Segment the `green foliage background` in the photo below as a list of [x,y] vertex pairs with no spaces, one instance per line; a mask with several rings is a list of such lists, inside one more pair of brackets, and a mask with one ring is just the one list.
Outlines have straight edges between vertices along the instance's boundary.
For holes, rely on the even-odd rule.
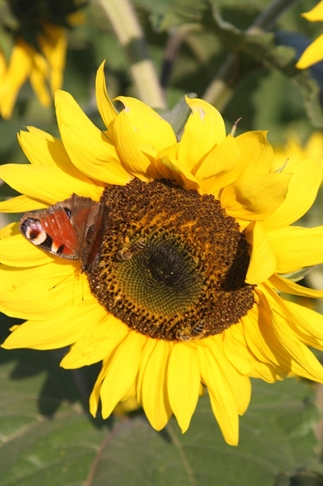
[[[62,352],[6,351],[1,350],[1,485],[6,486],[94,485],[133,486],[153,485],[226,486],[317,486],[322,483],[322,429],[317,387],[310,383],[291,379],[271,385],[254,380],[251,406],[241,421],[241,436],[238,448],[229,447],[224,441],[210,409],[207,395],[201,398],[189,432],[182,436],[174,419],[160,434],[151,428],[141,411],[103,421],[89,417],[87,400],[98,370],[96,366],[74,372],[58,369]],[[225,89],[215,100],[215,106],[219,108],[230,131],[235,120],[242,116],[237,133],[255,129],[269,129],[269,142],[275,145],[283,144],[292,129],[304,143],[313,131],[322,130],[322,90],[323,62],[306,71],[297,71],[295,62],[308,43],[318,35],[321,27],[302,18],[300,14],[311,9],[317,1],[221,0],[170,0],[156,1],[134,0],[133,5],[144,33],[150,55],[163,87],[168,109],[173,108],[188,92],[204,97],[215,76],[220,75],[231,54],[231,68],[224,78]],[[96,125],[104,128],[96,110],[94,82],[97,67],[105,58],[108,90],[111,97],[119,95],[137,96],[136,87],[130,74],[130,65],[138,61],[136,46],[122,47],[101,7],[102,2],[91,0],[84,11],[86,23],[70,31],[63,89],[71,93]],[[58,136],[54,110],[41,108],[27,84],[21,92],[12,118],[8,121],[0,120],[0,145],[1,163],[27,163],[17,143],[16,133],[30,124]],[[265,30],[254,32],[252,36],[245,33],[265,9],[275,3],[283,11],[274,17]],[[309,226],[320,224],[322,195],[317,207],[312,209],[306,221]],[[1,338],[7,336],[9,326],[18,322],[2,315]],[[9,187],[1,186],[3,199],[15,195]]]

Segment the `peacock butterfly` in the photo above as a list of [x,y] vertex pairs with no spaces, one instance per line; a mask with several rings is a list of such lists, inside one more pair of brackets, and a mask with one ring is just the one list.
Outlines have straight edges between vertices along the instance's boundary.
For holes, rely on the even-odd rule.
[[74,260],[80,260],[82,264],[82,271],[91,271],[97,266],[100,256],[100,248],[103,237],[109,209],[104,203],[94,201],[90,198],[72,194],[71,197],[39,212],[28,212],[24,214],[20,221],[20,230],[23,236],[36,246],[56,256],[67,259]]

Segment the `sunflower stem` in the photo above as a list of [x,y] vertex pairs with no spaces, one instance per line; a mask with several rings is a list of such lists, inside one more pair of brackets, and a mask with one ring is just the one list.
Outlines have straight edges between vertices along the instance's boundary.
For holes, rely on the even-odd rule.
[[[203,99],[211,104],[216,106],[220,111],[224,109],[232,96],[233,92],[233,88],[239,80],[238,55],[233,53],[230,53],[218,71],[215,77],[206,90],[203,96]],[[290,8],[293,3],[298,0],[275,0],[262,12],[258,16],[247,30],[246,33],[250,35],[257,34],[269,29],[283,12],[285,9]]]
[[146,41],[142,30],[133,7],[129,0],[115,0],[109,1],[103,0],[99,0],[101,7],[107,16],[112,26],[121,45],[124,49],[130,64],[130,71],[140,99],[151,107],[162,109],[166,108],[165,100],[158,79],[154,66],[149,55]]

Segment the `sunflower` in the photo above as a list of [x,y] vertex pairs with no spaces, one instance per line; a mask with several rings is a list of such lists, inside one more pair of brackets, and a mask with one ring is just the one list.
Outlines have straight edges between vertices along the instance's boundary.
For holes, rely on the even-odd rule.
[[[49,106],[52,101],[52,94],[62,86],[67,44],[67,27],[81,23],[83,19],[82,15],[76,11],[81,4],[75,0],[70,0],[59,5],[52,0],[30,2],[29,0],[13,0],[10,4],[11,12],[4,16],[3,22],[7,31],[8,43],[12,43],[11,53],[0,50],[1,67],[0,72],[0,114],[5,119],[10,119],[19,91],[28,79],[37,98],[43,106]],[[13,15],[15,28],[11,26],[12,19]],[[9,42],[8,31],[12,38]]]
[[[302,54],[296,65],[297,69],[305,69],[323,60],[323,34],[321,34],[308,46]],[[304,18],[311,22],[323,22],[323,0],[320,0],[320,2],[308,12],[301,14]]]
[[270,383],[295,375],[322,382],[322,367],[307,346],[322,348],[322,323],[320,314],[281,298],[279,292],[316,298],[323,293],[299,285],[283,276],[321,261],[322,229],[292,226],[313,204],[322,176],[322,160],[318,157],[296,162],[290,161],[279,171],[272,170],[273,151],[263,131],[251,131],[238,136],[226,135],[223,119],[216,109],[201,99],[187,99],[191,113],[179,142],[169,124],[147,105],[134,98],[118,97],[124,108],[118,114],[106,92],[103,63],[98,70],[96,86],[98,108],[107,130],[102,131],[92,124],[69,93],[59,91],[56,95],[56,111],[61,140],[33,127],[19,134],[19,142],[32,165],[7,165],[2,168],[2,178],[23,195],[1,204],[4,211],[19,212],[43,209],[69,198],[72,192],[87,199],[94,208],[96,203],[106,211],[95,231],[101,234],[91,266],[75,261],[57,257],[32,244],[19,233],[18,223],[4,227],[1,248],[3,286],[1,298],[3,313],[28,320],[24,324],[15,326],[3,345],[6,349],[29,348],[43,350],[71,346],[60,364],[65,368],[77,368],[103,361],[90,398],[90,411],[95,416],[100,403],[103,417],[107,418],[119,402],[136,397],[153,428],[161,431],[173,413],[183,433],[187,430],[201,393],[207,390],[214,415],[228,444],[237,445],[239,432],[238,419],[247,409],[251,394],[250,376]]

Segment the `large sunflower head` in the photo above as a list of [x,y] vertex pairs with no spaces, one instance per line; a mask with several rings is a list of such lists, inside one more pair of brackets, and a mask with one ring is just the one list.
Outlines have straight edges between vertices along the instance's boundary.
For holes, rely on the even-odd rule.
[[[7,165],[2,168],[2,178],[23,195],[2,204],[3,211],[19,212],[39,210],[24,217],[20,226],[24,239],[15,223],[4,229],[1,245],[2,271],[5,277],[2,293],[2,310],[10,316],[27,319],[23,325],[15,326],[3,346],[8,349],[22,347],[49,349],[71,346],[61,363],[64,368],[76,368],[102,361],[102,367],[90,398],[90,411],[95,416],[100,402],[103,416],[108,417],[118,402],[136,396],[154,429],[161,430],[174,413],[183,432],[188,428],[200,394],[207,389],[212,408],[227,443],[236,445],[238,441],[238,417],[247,410],[251,393],[250,377],[260,378],[270,383],[292,374],[322,382],[322,368],[307,346],[322,348],[321,315],[281,298],[279,292],[316,297],[321,294],[290,281],[284,275],[321,262],[322,229],[290,226],[308,210],[315,199],[322,175],[322,161],[319,156],[296,162],[290,160],[278,170],[274,166],[272,149],[263,131],[248,132],[238,136],[226,135],[223,119],[216,109],[201,99],[187,99],[191,112],[180,141],[166,121],[148,106],[133,98],[118,97],[124,108],[118,113],[108,97],[102,64],[98,71],[96,88],[98,107],[106,128],[103,132],[91,122],[68,93],[56,92],[56,110],[61,140],[33,127],[19,134],[19,142],[32,165]],[[65,218],[66,226],[60,234],[55,225],[59,218]],[[43,225],[50,214],[55,228]]]

